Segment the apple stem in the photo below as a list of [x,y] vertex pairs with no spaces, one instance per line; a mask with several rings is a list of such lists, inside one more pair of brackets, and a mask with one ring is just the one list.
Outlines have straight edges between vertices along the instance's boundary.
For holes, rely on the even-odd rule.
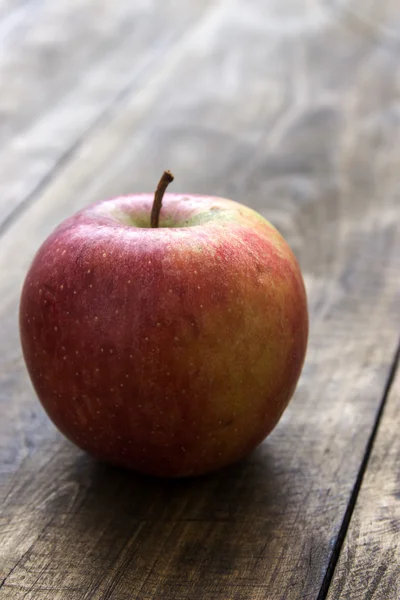
[[174,179],[174,177],[170,171],[164,171],[164,172],[159,182],[154,196],[154,200],[151,213],[151,227],[156,229],[159,225],[159,217],[162,204],[162,200],[165,192],[168,186]]

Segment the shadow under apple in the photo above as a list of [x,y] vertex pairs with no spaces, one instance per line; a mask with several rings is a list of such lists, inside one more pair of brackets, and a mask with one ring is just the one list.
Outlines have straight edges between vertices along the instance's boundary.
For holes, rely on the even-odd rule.
[[278,532],[285,514],[287,498],[285,491],[287,477],[266,442],[246,459],[221,471],[195,478],[174,480],[158,479],[99,463],[80,453],[75,456],[69,475],[78,485],[79,491],[70,510],[52,523],[59,536],[54,540],[52,566],[56,573],[68,569],[75,582],[79,581],[82,589],[97,590],[98,598],[112,598],[114,592],[118,598],[157,598],[206,597],[205,585],[211,595],[217,589],[229,591],[233,576],[240,579],[251,577],[254,585],[262,584],[262,559],[266,554],[283,552]]

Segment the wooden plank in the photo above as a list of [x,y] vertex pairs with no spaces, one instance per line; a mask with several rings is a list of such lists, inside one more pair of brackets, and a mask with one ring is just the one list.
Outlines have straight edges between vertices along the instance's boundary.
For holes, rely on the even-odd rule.
[[333,600],[339,598],[345,600],[398,600],[400,596],[400,482],[399,478],[400,462],[400,445],[397,425],[400,421],[400,374],[397,373],[386,404],[375,442],[349,528],[329,592],[328,599]]
[[[340,10],[324,9],[316,2],[305,15],[294,1],[292,22],[279,20],[280,1],[270,2],[222,3],[188,40],[184,53],[168,63],[141,92],[128,95],[108,122],[102,124],[68,160],[38,199],[0,239],[1,302],[0,307],[0,400],[4,419],[0,423],[2,522],[0,552],[0,599],[12,600],[151,599],[294,599],[316,597],[333,554],[338,552],[336,541],[375,420],[393,358],[400,324],[397,306],[400,248],[396,227],[399,188],[400,122],[397,107],[399,49],[384,32],[400,16],[389,1],[379,4],[378,37],[368,35]],[[60,220],[90,201],[113,194],[153,188],[161,170],[169,166],[176,174],[175,188],[235,197],[270,217],[292,243],[305,272],[311,311],[310,347],[303,375],[294,400],[276,431],[247,461],[217,474],[186,482],[157,481],[98,465],[61,438],[44,415],[27,381],[15,326],[19,287],[34,250]]]
[[[69,90],[78,84],[84,72],[129,37],[142,37],[132,34],[142,24],[146,27],[146,10],[142,2],[129,5],[120,1],[110,3],[98,2],[96,12],[92,0],[81,0],[69,2],[62,0],[54,3],[31,1],[16,4],[8,19],[4,19],[0,27],[5,36],[0,36],[2,43],[2,51],[0,59],[0,81],[1,99],[0,142],[2,146],[36,120],[50,106],[57,103]],[[149,13],[155,9],[148,3]]]
[[[4,24],[7,34],[4,39],[0,63],[1,116],[0,125],[0,141],[2,145],[11,137],[21,132],[28,124],[32,124],[50,105],[55,104],[71,89],[79,85],[83,74],[95,64],[103,60],[119,46],[126,44],[125,50],[131,54],[124,64],[127,76],[134,70],[136,62],[145,51],[149,51],[166,37],[174,37],[174,22],[179,27],[185,24],[188,16],[195,19],[200,16],[205,3],[200,1],[198,8],[189,8],[180,0],[169,0],[165,3],[158,0],[143,0],[133,3],[117,0],[112,3],[100,0],[58,0],[58,2],[41,2],[35,1],[19,3],[11,14],[17,12],[21,19],[12,26]],[[113,74],[105,71],[104,76]]]
[[213,6],[210,0],[188,3],[183,0],[128,2],[121,0],[113,2],[63,0],[25,8],[23,23],[2,52],[0,66],[0,228],[21,205],[31,197],[58,164],[63,161],[91,127],[95,126],[99,118],[107,118],[107,112],[128,90],[135,91],[146,85],[147,80],[169,60],[169,52],[173,50],[179,53],[179,49],[203,15],[208,5]]

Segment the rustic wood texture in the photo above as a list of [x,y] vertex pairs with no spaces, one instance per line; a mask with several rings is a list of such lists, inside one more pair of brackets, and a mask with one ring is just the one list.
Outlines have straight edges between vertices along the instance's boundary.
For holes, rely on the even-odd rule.
[[32,0],[11,13],[4,25],[6,34],[0,59],[0,230],[3,222],[9,220],[13,212],[38,193],[52,171],[61,165],[81,142],[88,130],[103,120],[125,94],[140,89],[179,49],[212,7],[210,0],[199,0],[193,3],[185,3],[180,0],[143,0],[139,1],[61,0],[39,3]]
[[398,430],[400,419],[400,375],[398,372],[383,412],[376,439],[364,478],[331,587],[329,591],[328,600],[340,598],[344,600],[377,600],[389,598],[400,598],[400,444]]
[[[57,600],[106,599],[221,600],[326,598],[338,557],[338,577],[344,570],[339,555],[359,487],[394,359],[400,327],[399,301],[400,241],[398,234],[400,181],[399,40],[400,9],[395,0],[323,2],[233,1],[212,2],[190,31],[146,78],[146,83],[127,90],[110,111],[84,134],[81,144],[71,147],[69,137],[62,138],[58,152],[69,151],[56,169],[57,157],[41,170],[39,191],[25,175],[25,158],[15,155],[13,182],[21,184],[21,193],[8,211],[25,204],[10,221],[7,211],[0,241],[0,409],[0,503],[0,600]],[[21,357],[16,322],[20,287],[34,251],[57,223],[88,202],[115,194],[153,189],[164,168],[172,168],[176,177],[171,189],[228,196],[252,206],[274,222],[291,243],[305,272],[311,315],[311,333],[307,360],[297,392],[279,427],[253,455],[240,464],[213,475],[190,481],[158,481],[99,465],[63,440],[46,418],[31,389]],[[40,132],[30,131],[32,161],[42,142]],[[179,21],[182,2],[176,2],[174,20]],[[79,96],[68,106],[79,114]],[[389,593],[375,598],[397,599]]]

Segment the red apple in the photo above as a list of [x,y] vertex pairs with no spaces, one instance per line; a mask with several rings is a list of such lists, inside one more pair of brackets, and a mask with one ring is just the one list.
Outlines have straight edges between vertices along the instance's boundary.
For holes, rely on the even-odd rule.
[[75,444],[99,459],[152,474],[175,477],[205,473],[236,461],[256,447],[276,425],[294,391],[303,365],[308,335],[308,313],[303,279],[295,258],[286,242],[272,225],[250,208],[229,200],[206,196],[167,194],[159,217],[162,195],[171,176],[164,174],[153,208],[151,228],[152,194],[141,194],[111,199],[87,207],[62,223],[41,246],[25,279],[20,306],[20,332],[25,361],[37,395],[54,424]]

